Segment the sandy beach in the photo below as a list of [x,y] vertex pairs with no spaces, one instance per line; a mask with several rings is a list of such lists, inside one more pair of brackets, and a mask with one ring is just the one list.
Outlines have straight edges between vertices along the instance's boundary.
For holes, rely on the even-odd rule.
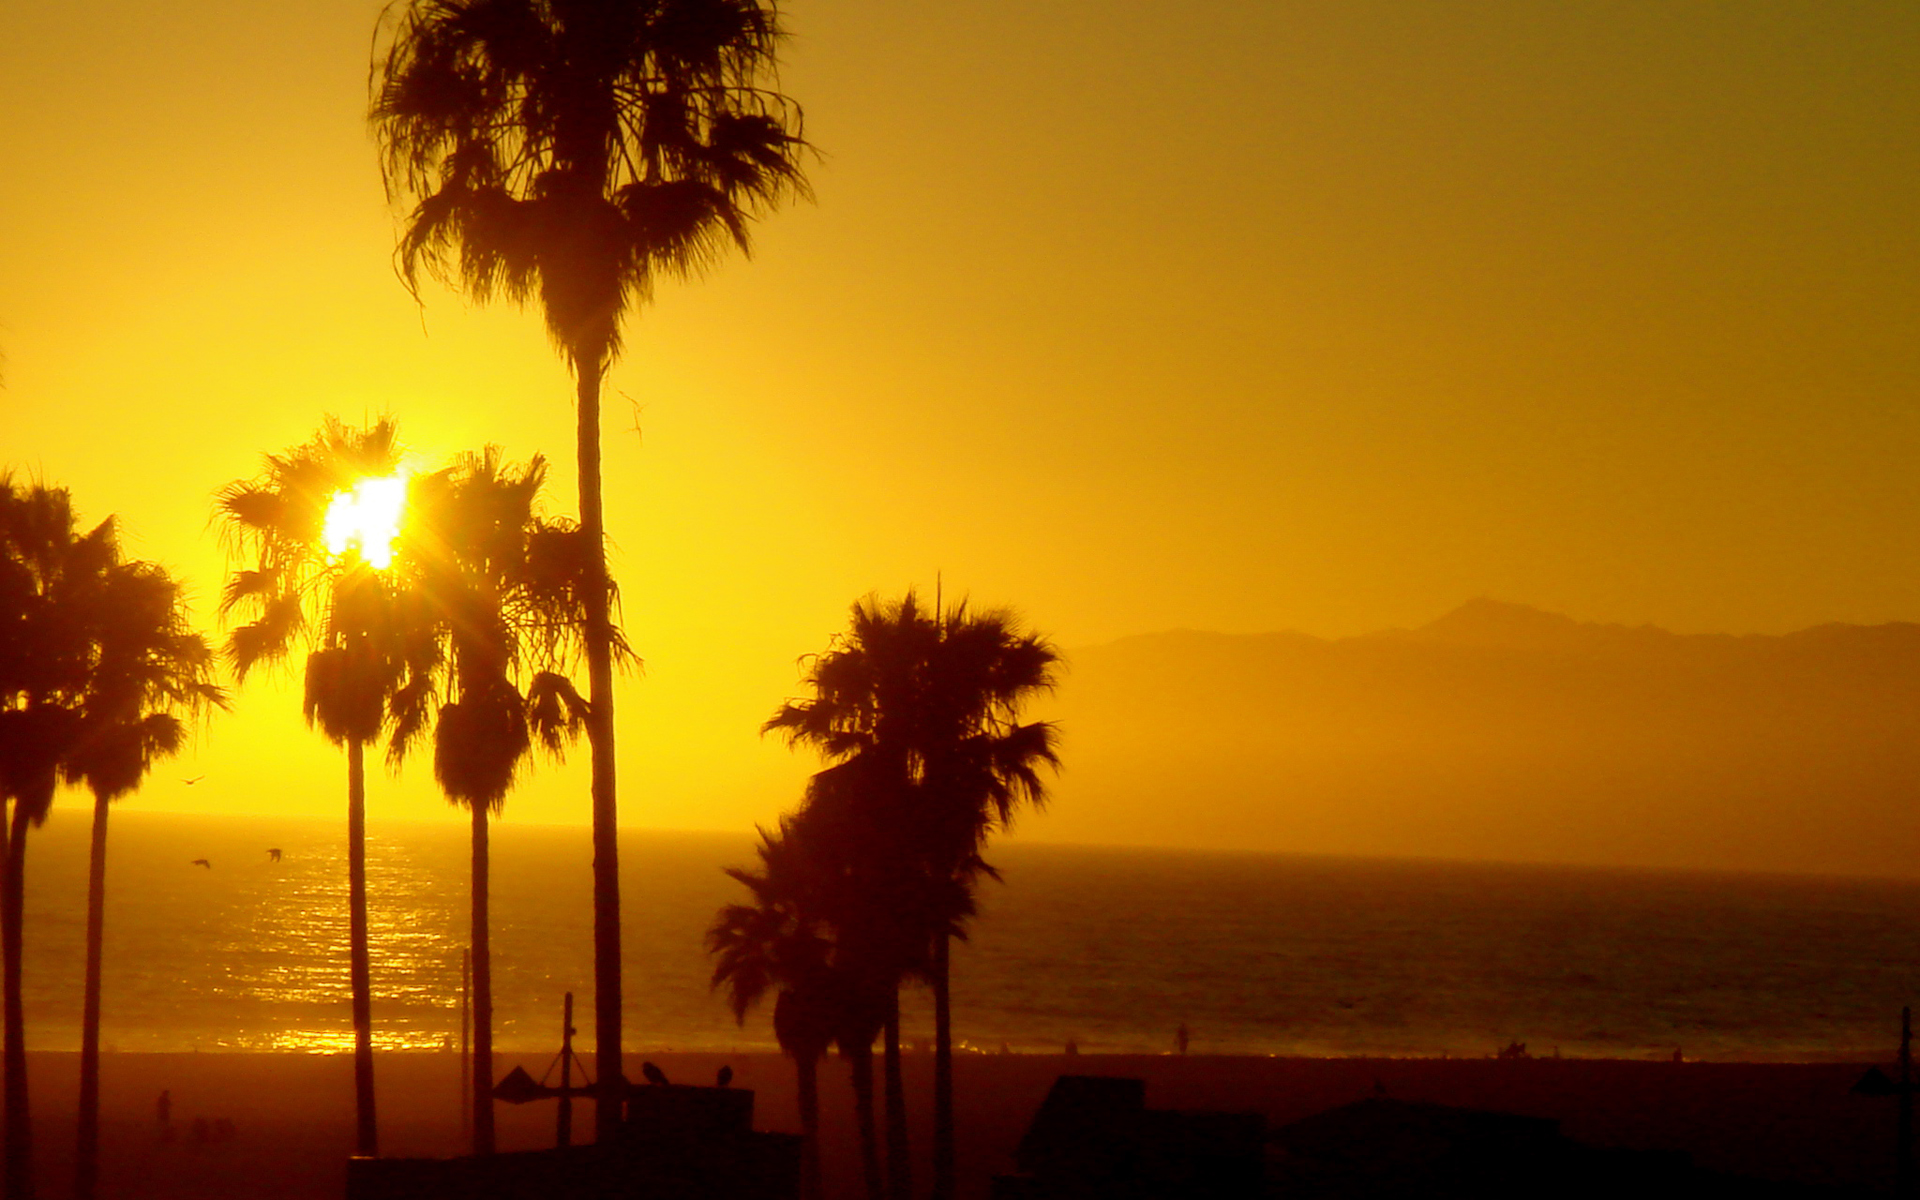
[[[1893,1104],[1849,1095],[1860,1065],[1683,1063],[1610,1060],[1322,1059],[1136,1056],[963,1055],[956,1062],[962,1198],[983,1198],[992,1174],[1010,1169],[1012,1147],[1055,1076],[1064,1072],[1144,1077],[1150,1106],[1262,1111],[1276,1125],[1385,1090],[1391,1096],[1558,1118],[1569,1136],[1592,1144],[1686,1150],[1703,1167],[1773,1179],[1885,1187],[1892,1181]],[[278,1054],[109,1054],[103,1059],[104,1197],[338,1198],[351,1142],[350,1058]],[[456,1056],[395,1053],[378,1060],[382,1152],[391,1155],[442,1155],[460,1152]],[[36,1151],[42,1196],[68,1194],[78,1056],[43,1052],[33,1056]],[[722,1063],[735,1067],[736,1085],[755,1089],[757,1126],[797,1132],[791,1064],[776,1055],[651,1054],[677,1082],[710,1082]],[[823,1134],[829,1196],[851,1200],[858,1194],[854,1125],[843,1065],[831,1060],[823,1067]],[[552,1145],[554,1104],[499,1105],[502,1149]],[[919,1186],[925,1182],[930,1057],[911,1054],[906,1061]],[[231,1140],[201,1143],[191,1135],[195,1118],[234,1123]],[[162,1089],[171,1091],[173,1141],[162,1140],[154,1104]],[[538,1078],[547,1060],[502,1056],[500,1074],[519,1062]],[[585,1110],[577,1110],[576,1128],[590,1127]]]

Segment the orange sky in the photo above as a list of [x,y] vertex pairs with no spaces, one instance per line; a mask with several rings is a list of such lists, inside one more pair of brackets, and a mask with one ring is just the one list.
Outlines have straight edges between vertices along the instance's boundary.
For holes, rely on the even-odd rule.
[[[798,0],[785,84],[806,105],[819,199],[761,226],[757,256],[662,297],[630,330],[605,429],[609,517],[630,634],[649,666],[621,695],[622,817],[650,826],[739,828],[793,801],[806,765],[755,732],[859,593],[933,581],[1022,608],[1069,647],[1170,627],[1339,633],[1417,623],[1482,592],[1590,618],[1700,630],[1779,631],[1823,620],[1920,619],[1920,7],[1897,3],[1279,3],[1274,0],[904,4]],[[555,457],[556,509],[572,510],[570,385],[534,314],[474,309],[442,292],[417,309],[390,272],[392,232],[362,114],[376,2],[15,4],[0,43],[0,461],[70,487],[85,515],[121,514],[130,547],[189,576],[208,616],[223,562],[206,526],[212,490],[309,433],[324,413],[394,415],[424,462],[487,442]],[[284,690],[251,685],[195,753],[129,803],[156,808],[337,813],[343,771]],[[585,776],[544,770],[509,801],[509,820],[584,820]],[[441,814],[425,763],[372,793],[376,814]]]

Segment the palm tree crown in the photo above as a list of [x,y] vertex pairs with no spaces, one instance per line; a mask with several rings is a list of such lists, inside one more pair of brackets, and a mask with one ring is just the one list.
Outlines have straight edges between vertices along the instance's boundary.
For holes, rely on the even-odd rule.
[[781,33],[776,7],[758,0],[413,0],[405,6],[378,60],[371,119],[384,150],[383,170],[391,197],[411,205],[398,257],[406,281],[416,287],[421,270],[459,284],[477,299],[541,300],[551,335],[578,365],[604,365],[619,354],[622,318],[631,302],[645,303],[659,274],[689,278],[713,263],[729,244],[748,249],[748,221],[789,195],[804,194],[800,109],[771,87]]
[[[451,801],[497,813],[535,744],[556,755],[583,728],[586,704],[564,672],[579,659],[587,567],[581,531],[572,522],[541,517],[536,506],[546,475],[546,460],[537,456],[523,468],[503,464],[498,449],[490,447],[417,482],[412,490],[413,521],[405,552],[425,606],[449,645],[440,657],[446,668],[440,691],[452,698],[440,707],[434,729],[436,778]],[[403,743],[425,732],[418,713],[409,709],[395,736]],[[617,653],[628,656],[624,641],[616,641]]]

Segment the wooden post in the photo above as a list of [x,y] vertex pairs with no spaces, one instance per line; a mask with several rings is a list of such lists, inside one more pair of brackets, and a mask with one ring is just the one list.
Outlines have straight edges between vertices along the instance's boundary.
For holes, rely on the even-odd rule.
[[1911,1007],[1903,1007],[1899,1062],[1896,1194],[1904,1200],[1912,1197],[1914,1182],[1913,1146],[1913,1086],[1911,1066]]
[[463,949],[461,973],[460,1108],[462,1145],[471,1144],[473,1106],[471,1093],[472,1065],[470,1039],[471,1023],[470,1000],[471,978],[471,949]]
[[571,1067],[573,1058],[572,1041],[574,1032],[573,1019],[573,994],[569,992],[564,995],[563,1020],[563,1037],[560,1061],[561,1065],[560,1092],[558,1099],[556,1145],[560,1147],[570,1146],[572,1118]]

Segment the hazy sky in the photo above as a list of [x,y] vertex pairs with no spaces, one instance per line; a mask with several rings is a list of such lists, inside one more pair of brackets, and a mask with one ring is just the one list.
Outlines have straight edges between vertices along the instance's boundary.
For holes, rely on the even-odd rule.
[[[933,582],[1022,609],[1069,647],[1170,627],[1345,633],[1423,621],[1477,593],[1593,618],[1699,630],[1778,631],[1821,621],[1920,618],[1920,7],[1909,3],[1385,3],[797,0],[784,78],[821,150],[817,199],[761,226],[754,260],[733,259],[701,286],[668,288],[631,328],[604,426],[610,522],[629,633],[649,665],[621,694],[622,816],[639,825],[739,828],[792,802],[807,764],[757,736],[757,725],[794,686],[796,656],[822,647],[858,594]],[[571,385],[533,313],[475,309],[440,291],[418,309],[391,274],[392,230],[363,116],[374,2],[71,2],[10,6],[0,42],[0,462],[71,488],[85,516],[121,515],[130,547],[189,576],[207,620],[224,563],[207,526],[212,491],[310,433],[323,414],[396,416],[423,466],[485,442],[554,456],[554,510],[573,509]],[[284,690],[252,685],[196,751],[130,803],[221,810],[339,812],[344,771]],[[585,772],[543,771],[509,801],[510,819],[584,820]],[[371,792],[376,815],[442,812],[424,762]]]

